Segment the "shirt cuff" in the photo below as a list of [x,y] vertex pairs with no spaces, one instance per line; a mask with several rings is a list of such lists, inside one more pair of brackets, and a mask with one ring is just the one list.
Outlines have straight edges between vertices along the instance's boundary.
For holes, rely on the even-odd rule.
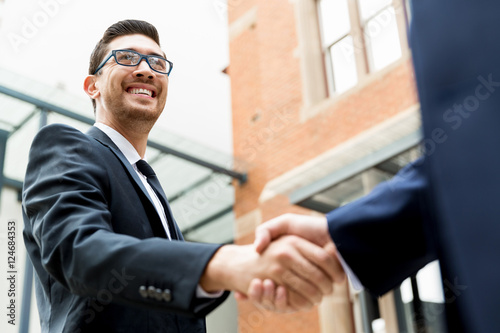
[[196,293],[196,297],[199,298],[217,298],[222,296],[224,292],[223,290],[211,293],[206,292],[199,284],[197,287]]
[[345,272],[348,277],[351,284],[354,290],[359,291],[360,291],[365,288],[364,287],[357,276],[356,275],[349,266],[344,260],[339,251],[337,251],[337,255],[342,266]]

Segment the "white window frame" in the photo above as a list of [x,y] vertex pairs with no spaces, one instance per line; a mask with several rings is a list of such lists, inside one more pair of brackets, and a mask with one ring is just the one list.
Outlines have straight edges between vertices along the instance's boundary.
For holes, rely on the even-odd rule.
[[[361,84],[368,75],[375,73],[380,72],[408,55],[406,36],[406,31],[403,2],[408,0],[394,0],[389,4],[372,15],[363,22],[361,22],[361,17],[359,0],[347,0],[351,24],[350,31],[340,37],[333,42],[328,44],[324,43],[320,11],[319,0],[310,0],[314,1],[317,14],[317,20],[320,39],[321,50],[323,54],[323,63],[327,85],[328,97],[334,97],[340,95],[335,91],[334,82],[334,75],[330,59],[330,47],[341,41],[347,36],[352,36],[354,45],[354,53],[357,71],[357,82],[356,86]],[[367,24],[375,17],[382,12],[390,7],[394,8],[396,15],[396,23],[398,28],[399,42],[401,50],[401,57],[383,68],[373,70],[372,60],[367,47],[367,37],[364,32]]]

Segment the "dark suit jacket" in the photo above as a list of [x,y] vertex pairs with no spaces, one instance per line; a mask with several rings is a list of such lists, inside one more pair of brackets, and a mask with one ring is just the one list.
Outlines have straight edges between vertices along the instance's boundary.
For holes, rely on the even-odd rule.
[[331,235],[342,255],[366,287],[378,294],[384,293],[431,260],[439,258],[444,286],[448,328],[449,332],[466,332],[477,333],[500,332],[500,267],[499,263],[500,247],[500,156],[499,152],[500,135],[500,2],[496,0],[412,0],[412,24],[410,38],[424,126],[425,162],[421,161],[405,169],[392,180],[379,186],[367,197],[333,211],[327,216]]
[[[66,125],[49,125],[40,130],[32,144],[24,187],[23,200],[25,224],[24,237],[29,256],[35,268],[35,284],[38,305],[43,332],[205,332],[204,316],[216,307],[227,297],[227,293],[218,299],[196,299],[195,294],[199,279],[206,265],[220,245],[163,240],[165,232],[154,234],[152,226],[161,224],[157,213],[136,173],[124,156],[107,136],[94,126],[86,135]],[[172,214],[167,206],[167,215]]]

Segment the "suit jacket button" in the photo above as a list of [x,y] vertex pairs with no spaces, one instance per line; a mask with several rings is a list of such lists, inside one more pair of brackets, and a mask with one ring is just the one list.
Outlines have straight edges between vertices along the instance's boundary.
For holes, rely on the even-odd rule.
[[145,286],[140,286],[139,291],[140,295],[144,298],[147,298],[148,297],[148,293],[147,290]]
[[165,289],[162,294],[162,297],[164,301],[169,302],[171,301],[172,297],[170,289]]
[[154,298],[156,293],[156,288],[153,286],[149,286],[148,289],[148,295],[150,298]]
[[158,288],[157,290],[156,288],[155,294],[155,298],[159,301],[163,300],[162,299],[162,290]]

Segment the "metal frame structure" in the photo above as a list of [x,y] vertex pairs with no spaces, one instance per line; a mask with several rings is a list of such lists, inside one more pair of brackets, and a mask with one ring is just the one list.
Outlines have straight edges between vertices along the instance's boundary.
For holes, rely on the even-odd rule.
[[[0,85],[0,93],[34,105],[42,112],[53,112],[84,123],[90,125],[92,125],[96,122],[92,119],[79,114],[49,103]],[[190,162],[212,170],[213,172],[224,174],[236,179],[242,184],[246,182],[247,178],[247,174],[224,168],[182,152],[153,141],[148,140],[148,146],[158,150],[163,153],[175,156]],[[31,118],[34,115],[30,115]]]
[[337,207],[330,207],[319,202],[315,202],[311,201],[312,196],[325,190],[343,181],[372,167],[376,167],[396,155],[414,146],[418,145],[422,138],[422,133],[420,129],[387,146],[382,149],[367,156],[330,174],[325,177],[292,192],[289,196],[290,202],[304,207],[326,213]]
[[[4,167],[8,138],[36,115],[40,112],[40,120],[39,129],[48,124],[48,113],[53,112],[89,125],[93,125],[96,122],[92,119],[66,109],[6,87],[0,84],[0,93],[24,102],[34,105],[37,108],[30,114],[19,124],[10,131],[0,129],[0,192],[4,186],[18,191],[18,200],[21,201],[21,194],[23,185],[22,181],[9,178],[4,175]],[[171,155],[211,170],[215,173],[226,175],[238,180],[241,185],[247,181],[247,174],[225,168],[177,150],[154,141],[148,140],[148,146],[157,150],[164,154]],[[25,275],[23,283],[23,294],[21,306],[21,312],[23,315],[20,319],[19,333],[27,333],[29,330],[29,325],[33,276],[33,266],[27,257],[25,265]],[[232,211],[232,206],[207,218],[193,226],[189,227],[185,232],[188,233],[198,228],[207,224],[211,221]],[[186,193],[189,189],[176,196],[174,200]]]

